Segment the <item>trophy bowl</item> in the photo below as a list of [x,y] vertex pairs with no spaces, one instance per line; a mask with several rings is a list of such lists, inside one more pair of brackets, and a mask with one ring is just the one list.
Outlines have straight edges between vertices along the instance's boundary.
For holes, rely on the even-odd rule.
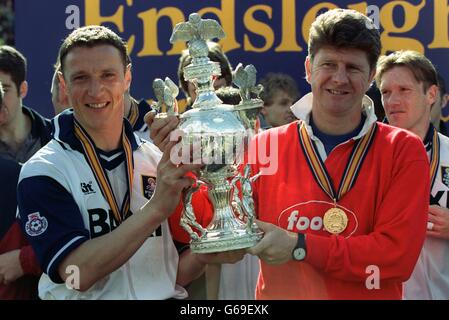
[[[243,186],[243,176],[239,176],[238,167],[239,160],[243,158],[243,149],[244,141],[247,137],[247,130],[235,113],[234,106],[221,104],[211,108],[194,108],[181,115],[179,127],[182,133],[181,144],[185,150],[191,150],[192,144],[194,150],[198,150],[195,159],[204,165],[198,177],[199,182],[208,186],[208,196],[214,209],[212,221],[205,229],[191,222],[195,216],[191,204],[192,193],[197,191],[193,188],[187,191],[184,198],[185,209],[180,223],[189,233],[192,239],[190,245],[192,252],[203,253],[226,251],[250,247],[256,244],[260,239],[262,234],[254,223],[254,205],[251,212],[246,212],[248,210],[238,196],[239,191],[236,184],[239,179]],[[195,233],[191,228],[193,225],[200,234]]]

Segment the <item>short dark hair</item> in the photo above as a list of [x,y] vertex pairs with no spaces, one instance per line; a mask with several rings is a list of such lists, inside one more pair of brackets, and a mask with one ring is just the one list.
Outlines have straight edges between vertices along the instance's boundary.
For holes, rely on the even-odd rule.
[[215,92],[217,96],[224,104],[237,105],[239,104],[241,100],[240,91],[239,89],[229,86],[225,86],[227,87],[222,87],[216,90]]
[[19,95],[19,89],[21,84],[25,81],[26,77],[27,61],[25,57],[16,49],[8,45],[0,46],[0,71],[10,75],[12,80],[16,87]]
[[[219,44],[208,40],[208,45],[209,51],[208,56],[211,61],[218,62],[220,65],[221,70],[221,74],[220,78],[224,78],[226,82],[226,86],[230,86],[232,83],[232,68],[230,63],[224,52]],[[188,92],[188,82],[184,78],[184,68],[192,63],[192,58],[189,53],[188,49],[182,51],[182,53],[180,57],[177,75],[178,73],[179,86],[183,91],[186,97],[189,97]]]
[[331,46],[339,48],[349,48],[358,49],[364,51],[367,55],[371,70],[374,70],[381,51],[380,33],[372,21],[364,15],[354,10],[344,9],[332,9],[318,16],[311,26],[309,34],[308,49],[308,53],[312,61],[318,50],[325,46]]
[[382,56],[379,60],[377,66],[376,83],[381,87],[382,77],[385,72],[395,67],[400,66],[408,68],[412,73],[416,81],[423,84],[424,92],[425,92],[433,85],[438,85],[438,79],[436,70],[431,61],[423,55],[418,52],[410,50],[401,50],[392,53],[387,56]]
[[58,60],[55,66],[60,66],[61,73],[64,73],[64,59],[71,50],[77,47],[86,47],[90,48],[101,45],[111,45],[119,50],[125,70],[130,61],[128,53],[127,46],[124,40],[111,30],[103,26],[91,25],[93,26],[87,26],[76,29],[65,39],[60,48],[58,56]]
[[274,97],[278,92],[279,90],[283,91],[295,101],[298,99],[300,94],[298,89],[297,84],[294,79],[290,76],[286,74],[282,73],[268,73],[260,82],[263,86],[263,90],[260,95],[260,97],[267,105],[271,104]]

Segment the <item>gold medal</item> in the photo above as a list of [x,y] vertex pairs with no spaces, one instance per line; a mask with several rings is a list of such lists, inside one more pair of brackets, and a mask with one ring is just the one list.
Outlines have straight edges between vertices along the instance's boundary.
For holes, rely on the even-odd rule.
[[347,226],[348,222],[348,219],[346,214],[343,210],[336,207],[335,207],[326,211],[326,212],[323,219],[323,223],[326,230],[330,233],[335,234],[339,234],[345,230]]
[[313,175],[315,180],[321,188],[334,202],[335,207],[328,210],[323,217],[323,222],[325,230],[332,234],[340,234],[345,230],[348,224],[348,218],[345,212],[341,209],[337,208],[337,202],[350,191],[356,180],[364,159],[374,138],[377,126],[375,122],[370,128],[363,137],[359,139],[355,139],[353,148],[342,176],[338,190],[336,192],[330,176],[327,171],[324,163],[320,156],[314,143],[311,139],[307,130],[305,122],[300,121],[299,133],[301,146]]

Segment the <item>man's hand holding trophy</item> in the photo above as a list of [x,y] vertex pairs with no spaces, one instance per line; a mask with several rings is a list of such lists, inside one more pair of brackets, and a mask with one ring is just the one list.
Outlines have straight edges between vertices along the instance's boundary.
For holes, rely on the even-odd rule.
[[[151,137],[156,145],[164,152],[170,152],[171,160],[175,163],[197,163],[204,164],[197,174],[197,186],[192,186],[185,190],[183,198],[184,210],[181,220],[181,225],[191,236],[190,248],[194,253],[212,253],[238,251],[254,246],[263,236],[263,232],[254,221],[256,216],[252,193],[252,183],[259,175],[252,175],[250,165],[244,163],[244,157],[249,141],[258,129],[257,115],[264,102],[257,97],[262,88],[256,85],[256,68],[251,65],[244,67],[239,64],[233,74],[233,82],[240,89],[241,101],[237,106],[224,104],[214,92],[213,79],[221,74],[219,64],[209,60],[207,41],[216,38],[220,39],[225,36],[222,27],[214,20],[201,18],[196,12],[189,16],[189,21],[180,23],[175,26],[169,42],[186,41],[193,62],[184,69],[185,80],[191,82],[196,86],[197,96],[190,110],[178,115],[176,108],[176,96],[179,90],[170,79],[156,79],[153,84],[154,93],[157,100],[156,109],[161,110],[163,105],[167,108],[165,114],[147,114],[146,122],[151,125]],[[213,218],[207,227],[203,227],[195,220],[195,213],[191,203],[192,197],[200,184],[207,185],[208,197],[213,207]],[[173,150],[165,150],[170,140],[180,141]]]

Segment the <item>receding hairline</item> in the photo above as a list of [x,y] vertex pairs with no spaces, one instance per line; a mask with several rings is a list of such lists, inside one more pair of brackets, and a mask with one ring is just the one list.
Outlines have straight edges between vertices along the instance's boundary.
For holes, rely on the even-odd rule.
[[103,45],[109,45],[116,48],[120,55],[124,69],[131,63],[126,42],[117,34],[107,27],[96,25],[91,25],[76,29],[70,34],[67,37],[63,42],[59,50],[58,57],[56,65],[60,65],[60,68],[63,73],[64,67],[64,62],[66,57],[70,52],[78,47],[92,48]]
[[[64,75],[64,71],[67,66],[67,61],[71,54],[73,58],[73,53],[78,50],[93,50],[102,47],[116,49],[114,50],[117,54],[117,56],[121,64],[123,64],[123,60],[122,59],[120,50],[113,45],[112,44],[104,43],[99,43],[94,45],[88,46],[80,45],[82,46],[75,46],[70,49],[64,57],[64,59],[61,63],[62,67],[55,71],[57,72],[55,73],[60,72]],[[113,70],[116,70],[112,68],[106,68],[102,70],[104,71]],[[124,65],[124,69],[126,72],[127,65]]]

